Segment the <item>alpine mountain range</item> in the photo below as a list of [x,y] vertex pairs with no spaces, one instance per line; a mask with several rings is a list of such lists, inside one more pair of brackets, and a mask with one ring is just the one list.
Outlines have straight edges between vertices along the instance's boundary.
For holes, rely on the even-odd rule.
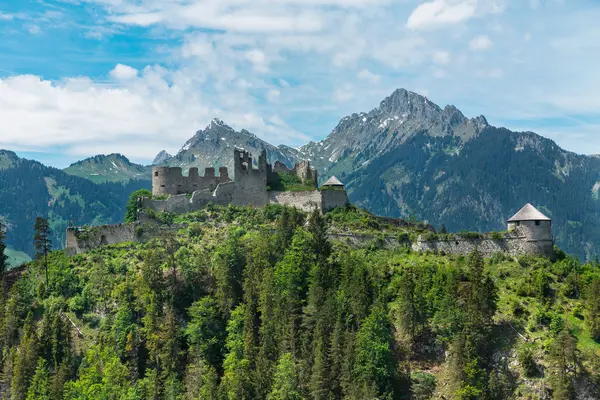
[[[443,226],[449,231],[488,231],[505,229],[507,219],[526,203],[531,203],[553,219],[555,240],[561,248],[584,259],[590,259],[600,252],[600,158],[576,154],[562,149],[551,140],[530,132],[517,132],[491,126],[483,116],[468,119],[454,106],[440,107],[419,94],[399,88],[369,113],[356,113],[343,118],[325,139],[296,148],[272,145],[246,130],[237,131],[218,119],[213,120],[204,130],[200,130],[173,156],[162,150],[152,164],[183,167],[185,174],[190,167],[232,167],[233,147],[239,147],[258,155],[265,148],[269,163],[280,161],[291,167],[298,160],[309,160],[318,171],[321,183],[333,174],[346,184],[351,202],[376,214],[428,221],[439,229]],[[29,230],[33,215],[46,216],[61,230],[69,219],[81,224],[115,223],[122,215],[127,192],[140,187],[150,187],[150,167],[135,164],[118,154],[96,156],[76,163],[62,171],[16,157],[12,152],[0,151],[0,187],[16,186],[15,175],[39,184],[20,187],[21,196],[42,196],[34,206],[25,202],[4,203],[11,195],[0,190],[0,216],[17,235],[8,234],[8,244],[31,255],[33,248],[25,244],[30,238],[20,238]],[[55,245],[60,247],[64,232],[56,231]],[[103,188],[108,190],[99,200],[96,193]]]

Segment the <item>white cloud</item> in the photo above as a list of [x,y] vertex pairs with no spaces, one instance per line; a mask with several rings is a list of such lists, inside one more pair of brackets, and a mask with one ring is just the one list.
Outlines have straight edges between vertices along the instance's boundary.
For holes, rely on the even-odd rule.
[[41,28],[37,25],[32,25],[27,28],[28,32],[34,35],[40,34],[41,32]]
[[9,21],[10,21],[14,19],[14,16],[12,14],[8,14],[1,12],[0,13],[0,20]]
[[279,89],[272,89],[267,92],[267,97],[268,101],[272,103],[277,101],[279,98],[281,93]]
[[504,0],[430,0],[422,3],[413,10],[408,19],[406,25],[410,29],[434,29],[463,23],[473,18],[489,14],[496,14],[504,11]]
[[357,75],[359,79],[369,82],[373,84],[376,84],[380,82],[382,77],[380,75],[376,74],[373,73],[366,69],[362,69]]
[[449,52],[443,51],[436,51],[433,55],[433,62],[439,65],[447,65],[449,64],[451,59],[451,55]]
[[477,0],[464,0],[460,1],[444,0],[434,0],[420,4],[410,15],[407,22],[407,27],[413,29],[430,28],[461,23],[475,16],[477,5]]
[[[22,75],[0,80],[0,118],[3,122],[0,148],[36,150],[43,151],[55,146],[61,146],[66,153],[81,156],[87,156],[99,153],[122,152],[135,159],[148,161],[162,148],[173,152],[198,129],[205,127],[213,117],[219,116],[237,129],[245,128],[268,140],[275,139],[297,144],[309,140],[305,135],[289,127],[276,126],[262,118],[259,111],[247,95],[241,96],[231,87],[223,89],[223,95],[232,98],[229,105],[220,98],[201,94],[202,82],[196,81],[190,74],[172,73],[163,68],[150,66],[145,68],[136,79],[122,80],[118,86],[96,83],[87,78],[72,78],[57,82],[48,81],[32,75]],[[120,78],[134,78],[131,67],[123,66],[110,71]]]
[[492,47],[493,43],[490,38],[486,35],[481,35],[472,39],[469,43],[469,48],[473,51],[483,51],[488,49]]
[[132,67],[125,65],[121,64],[117,64],[114,69],[110,71],[109,75],[114,79],[120,81],[129,80],[137,77],[138,74],[138,70]]
[[333,94],[333,98],[335,102],[340,103],[344,103],[349,101],[354,98],[355,94],[353,85],[345,84],[340,87],[336,88]]
[[268,72],[269,67],[269,63],[265,54],[263,51],[257,49],[253,49],[246,52],[245,56],[253,65],[255,71],[260,73],[264,73]]

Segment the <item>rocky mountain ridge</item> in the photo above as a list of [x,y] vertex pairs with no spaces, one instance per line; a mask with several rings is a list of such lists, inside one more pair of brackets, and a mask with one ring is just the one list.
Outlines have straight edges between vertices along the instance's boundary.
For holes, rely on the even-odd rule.
[[177,154],[169,158],[164,158],[165,152],[163,151],[157,155],[156,159],[163,161],[159,164],[165,164],[176,167],[181,167],[186,175],[190,167],[197,167],[201,171],[207,167],[213,167],[217,169],[223,166],[227,167],[230,171],[233,170],[233,149],[237,147],[249,151],[257,157],[263,149],[267,149],[268,161],[272,163],[278,160],[291,167],[299,158],[298,151],[287,146],[278,147],[270,144],[244,129],[238,132],[221,120],[216,117],[205,129],[197,131],[195,135],[184,144]]

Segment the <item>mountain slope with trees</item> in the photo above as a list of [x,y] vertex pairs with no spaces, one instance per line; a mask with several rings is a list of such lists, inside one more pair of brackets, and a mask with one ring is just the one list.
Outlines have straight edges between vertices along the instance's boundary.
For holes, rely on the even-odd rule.
[[412,253],[408,248],[385,249],[377,239],[358,248],[327,240],[327,229],[349,227],[368,230],[387,229],[366,213],[352,207],[308,215],[274,205],[261,209],[233,207],[210,207],[176,219],[189,224],[185,229],[159,236],[152,243],[109,246],[68,259],[61,251],[50,253],[48,285],[42,258],[31,263],[0,304],[0,347],[2,351],[0,397],[16,399],[202,399],[217,400],[250,399],[349,399],[553,399],[598,398],[600,394],[600,266],[559,255],[555,262],[531,257],[509,258],[499,255],[483,260],[476,252],[467,257]]
[[47,167],[38,162],[23,159],[8,151],[0,150],[0,216],[7,228],[7,244],[14,249],[22,251],[31,256],[34,254],[33,238],[35,219],[40,216],[48,219],[50,223],[52,244],[54,248],[63,248],[66,228],[71,222],[76,225],[95,225],[122,222],[125,209],[125,205],[130,194],[137,189],[151,187],[150,181],[129,181],[125,183],[110,183],[96,184],[87,179],[70,175],[58,169]]
[[75,163],[64,169],[67,174],[77,176],[88,179],[96,183],[115,182],[125,183],[131,180],[151,180],[151,166],[144,166],[130,162],[126,157],[120,154],[111,154],[109,155],[98,155]]

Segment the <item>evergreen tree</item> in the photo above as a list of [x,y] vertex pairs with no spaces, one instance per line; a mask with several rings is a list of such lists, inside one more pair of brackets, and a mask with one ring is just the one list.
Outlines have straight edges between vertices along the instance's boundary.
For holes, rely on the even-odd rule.
[[152,198],[152,194],[149,190],[145,189],[139,189],[132,193],[130,196],[126,206],[125,219],[124,217],[125,222],[133,222],[137,221],[139,212],[141,208],[140,203],[140,199],[144,197]]
[[600,342],[600,277],[595,277],[589,285],[587,291],[585,300],[586,316],[585,321],[592,337],[597,341]]
[[190,317],[190,321],[185,332],[190,348],[191,354],[199,360],[203,360],[214,369],[219,369],[223,358],[222,350],[225,338],[224,331],[224,324],[218,310],[216,302],[213,298],[208,296],[192,304],[188,312]]
[[358,398],[394,398],[394,387],[398,378],[397,370],[392,351],[392,337],[389,319],[384,309],[376,306],[362,324],[357,336],[356,355],[354,369],[354,385]]
[[242,245],[240,240],[244,233],[242,229],[230,228],[227,241],[215,251],[211,262],[215,277],[216,283],[216,290],[215,297],[222,313],[228,317],[232,311],[241,301],[243,297],[242,285],[245,262]]
[[43,258],[43,265],[45,269],[46,287],[49,291],[48,259],[48,254],[52,248],[50,236],[51,234],[49,225],[48,220],[41,217],[37,217],[35,222],[34,231],[35,229],[34,239],[34,243],[37,253],[38,258]]
[[225,400],[247,400],[252,398],[252,387],[250,381],[250,375],[249,362],[244,357],[244,331],[243,324],[245,311],[243,305],[239,305],[231,314],[227,327],[227,334],[226,347],[228,351],[223,364],[224,368],[224,373],[220,388],[221,397]]
[[304,399],[299,391],[299,383],[295,365],[290,353],[283,354],[278,363],[274,378],[273,388],[267,397],[267,400],[302,400]]
[[27,400],[50,400],[49,379],[49,374],[46,361],[42,358],[39,358],[35,372],[30,386],[27,393]]
[[320,211],[316,207],[310,215],[309,219],[308,230],[312,237],[312,245],[314,253],[319,259],[327,259],[331,253],[331,245],[328,239],[327,228],[327,224]]
[[218,375],[214,368],[212,367],[203,360],[199,360],[189,365],[186,373],[185,382],[185,400],[218,400]]
[[25,322],[23,330],[23,336],[19,344],[19,351],[15,354],[14,367],[11,385],[11,400],[25,400],[27,396],[27,391],[32,378],[36,370],[39,351],[39,345],[34,323],[30,314]]
[[576,376],[577,368],[577,348],[576,339],[569,333],[567,329],[563,329],[558,335],[550,347],[549,352],[550,376],[550,381],[553,393],[553,399],[558,400],[569,400],[574,398],[574,390],[572,378]]
[[5,239],[6,241],[5,226],[2,220],[0,220],[0,278],[3,278],[4,272],[8,270],[8,258],[5,253],[6,253],[6,248]]

